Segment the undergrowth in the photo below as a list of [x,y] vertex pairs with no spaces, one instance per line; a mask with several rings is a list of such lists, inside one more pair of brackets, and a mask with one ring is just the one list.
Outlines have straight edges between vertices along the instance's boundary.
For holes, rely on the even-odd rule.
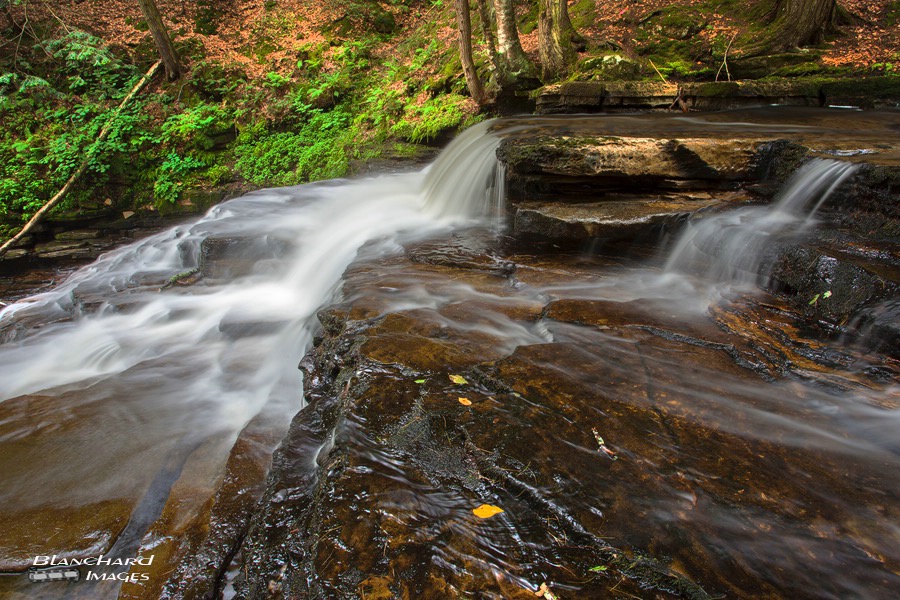
[[[347,5],[347,18],[328,26],[326,41],[305,44],[293,66],[274,61],[262,77],[252,77],[241,64],[215,64],[188,43],[180,47],[189,69],[179,82],[151,84],[116,119],[107,140],[96,144],[98,134],[148,65],[137,64],[87,32],[69,29],[22,47],[15,57],[0,57],[0,213],[7,222],[25,220],[61,188],[86,155],[90,156],[89,168],[60,209],[81,211],[109,206],[162,208],[178,204],[187,189],[218,187],[236,182],[246,187],[283,186],[347,175],[358,164],[383,156],[404,158],[416,155],[415,145],[430,142],[480,119],[464,92],[456,53],[435,42],[436,29],[451,22],[452,14],[438,2],[433,7],[435,17],[419,30],[400,33],[382,8],[378,11],[379,27],[367,27],[368,3],[355,1]],[[246,54],[264,63],[292,16],[274,4],[254,26],[257,42]],[[383,59],[383,45],[401,33],[405,37],[388,60]],[[394,11],[408,11],[414,0],[396,0]],[[205,21],[196,27],[211,28]]]

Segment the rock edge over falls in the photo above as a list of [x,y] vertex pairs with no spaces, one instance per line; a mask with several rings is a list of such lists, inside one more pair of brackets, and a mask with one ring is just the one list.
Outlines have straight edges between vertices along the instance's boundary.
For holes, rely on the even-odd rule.
[[[897,586],[900,561],[881,525],[896,519],[895,455],[881,445],[851,449],[817,408],[846,398],[842,410],[886,417],[899,407],[890,392],[898,377],[897,294],[898,290],[897,135],[785,140],[776,135],[730,138],[586,136],[574,119],[571,133],[508,139],[497,152],[506,169],[511,229],[507,237],[479,228],[407,247],[402,255],[361,259],[345,274],[344,300],[319,312],[322,329],[303,363],[308,406],[299,412],[275,456],[261,508],[252,518],[233,584],[239,598],[534,598],[543,589],[562,598],[857,597],[888,598]],[[764,293],[721,292],[708,298],[645,285],[660,269],[643,267],[677,230],[727,210],[769,202],[788,174],[811,155],[870,159],[826,206],[813,235],[774,238],[758,261]],[[485,519],[475,513],[483,504],[503,511]]]
[[[345,301],[319,312],[323,329],[303,363],[309,405],[296,416],[276,456],[261,511],[253,517],[236,582],[239,597],[332,598],[530,598],[545,581],[559,597],[749,597],[757,594],[811,598],[804,584],[829,568],[827,559],[810,567],[807,555],[779,556],[783,572],[765,573],[766,557],[715,550],[722,536],[717,518],[733,518],[734,536],[785,536],[813,553],[833,544],[852,564],[884,550],[869,546],[878,520],[897,510],[879,498],[890,464],[824,451],[815,440],[806,448],[783,443],[796,431],[778,426],[763,435],[755,410],[792,411],[776,402],[787,381],[811,380],[853,396],[898,375],[896,362],[877,358],[861,373],[851,355],[804,336],[786,304],[775,298],[722,298],[703,316],[688,319],[665,298],[616,301],[589,298],[579,286],[619,276],[623,261],[562,254],[547,256],[498,251],[503,243],[488,232],[469,230],[445,240],[408,248],[405,256],[361,262],[347,273]],[[419,307],[397,310],[397,297],[415,281]],[[483,520],[472,512],[482,504],[503,508],[503,513]],[[841,536],[821,532],[822,520],[846,525]],[[883,582],[889,590],[896,562],[888,556]],[[791,391],[814,403],[820,394],[812,387]],[[537,292],[551,283],[555,293]]]

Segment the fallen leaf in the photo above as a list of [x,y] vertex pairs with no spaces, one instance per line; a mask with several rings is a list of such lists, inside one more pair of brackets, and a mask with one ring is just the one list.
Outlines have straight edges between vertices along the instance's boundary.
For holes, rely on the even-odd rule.
[[483,504],[473,510],[473,513],[478,517],[482,519],[486,519],[501,513],[505,511],[498,506]]
[[426,382],[426,380],[424,379],[418,379],[414,381],[416,382],[414,383],[421,384]]
[[539,589],[535,592],[535,596],[542,597],[546,600],[559,600],[558,596],[554,594],[546,583],[542,583]]
[[601,565],[590,568],[589,571],[594,572],[602,572],[607,571],[608,567],[604,565]]
[[458,399],[459,403],[465,406],[470,406],[472,405],[472,401],[471,401],[467,398],[463,397],[459,397]]
[[449,377],[452,382],[456,384],[464,385],[468,384],[467,380],[463,377],[459,375],[450,374]]

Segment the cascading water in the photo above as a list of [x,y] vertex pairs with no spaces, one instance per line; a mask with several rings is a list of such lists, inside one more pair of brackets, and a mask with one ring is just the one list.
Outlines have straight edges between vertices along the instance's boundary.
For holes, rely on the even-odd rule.
[[667,272],[699,272],[705,279],[715,282],[738,282],[754,283],[766,278],[762,265],[767,249],[781,238],[802,234],[811,223],[816,212],[838,187],[857,170],[857,165],[834,160],[814,159],[802,167],[790,178],[773,206],[754,206],[713,215],[688,225],[688,229],[680,235],[669,255],[666,265]]
[[[816,209],[855,167],[834,161],[814,161],[797,173],[774,206],[738,209],[699,220],[677,242],[666,273],[628,258],[497,249],[492,233],[465,225],[498,225],[505,173],[494,157],[500,136],[570,134],[572,129],[630,132],[643,118],[518,119],[480,125],[464,133],[425,171],[262,191],[220,205],[200,219],[106,255],[50,292],[11,305],[0,313],[0,575],[0,596],[11,589],[25,597],[112,599],[119,589],[73,584],[31,585],[21,573],[36,554],[141,556],[175,557],[153,574],[153,584],[195,582],[226,565],[233,555],[195,552],[194,527],[218,492],[229,451],[242,446],[249,455],[283,444],[250,528],[225,520],[243,539],[236,587],[289,596],[288,578],[353,593],[420,585],[493,597],[532,596],[544,580],[562,597],[606,597],[613,590],[650,597],[668,590],[641,588],[644,554],[672,558],[675,570],[728,597],[888,597],[897,580],[896,507],[884,499],[896,497],[896,384],[877,380],[895,373],[890,364],[842,354],[798,332],[787,305],[762,293],[734,294],[735,284],[757,280],[767,245],[809,227]],[[367,315],[340,334],[328,329],[309,363],[314,404],[288,424],[302,401],[297,363],[311,342],[318,308],[339,300],[327,316]],[[649,122],[659,135],[707,125],[654,115]],[[446,373],[464,373],[473,364],[484,379],[461,385]],[[471,511],[484,501],[506,511],[485,521]],[[718,122],[719,132],[748,124]],[[149,582],[141,597],[159,597]],[[336,378],[330,360],[344,361]]]
[[[124,556],[133,555],[147,527],[158,517],[181,470],[189,468],[198,448],[217,453],[202,476],[215,477],[239,431],[261,412],[284,428],[301,403],[301,380],[297,364],[311,340],[317,309],[339,295],[341,276],[362,246],[373,241],[390,249],[397,239],[411,240],[482,220],[497,206],[492,196],[498,139],[487,134],[488,122],[462,133],[425,171],[261,191],[219,205],[193,224],[182,225],[110,253],[53,290],[3,308],[0,318],[0,394],[6,414],[0,433],[1,505],[24,516],[44,505],[97,506],[119,499],[133,507],[129,525],[113,550]],[[30,555],[45,553],[39,543],[26,549],[0,539],[7,568],[27,566]],[[98,553],[111,533],[95,536],[95,546],[68,548],[73,553]],[[203,281],[188,288],[170,284],[198,269]],[[106,523],[83,526],[102,530]]]

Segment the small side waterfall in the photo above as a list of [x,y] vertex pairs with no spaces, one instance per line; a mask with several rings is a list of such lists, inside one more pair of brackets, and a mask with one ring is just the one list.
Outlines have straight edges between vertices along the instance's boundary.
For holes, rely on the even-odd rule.
[[495,153],[501,139],[489,133],[494,121],[485,121],[466,130],[425,170],[424,195],[427,211],[439,217],[465,216],[470,217],[495,217],[501,214],[503,209],[505,172]]
[[796,171],[789,180],[773,205],[748,207],[714,215],[690,224],[687,229],[677,240],[666,263],[666,272],[695,272],[709,280],[754,283],[765,277],[762,263],[771,244],[781,237],[800,234],[812,223],[815,213],[837,188],[855,172],[857,165],[830,159],[814,159]]

